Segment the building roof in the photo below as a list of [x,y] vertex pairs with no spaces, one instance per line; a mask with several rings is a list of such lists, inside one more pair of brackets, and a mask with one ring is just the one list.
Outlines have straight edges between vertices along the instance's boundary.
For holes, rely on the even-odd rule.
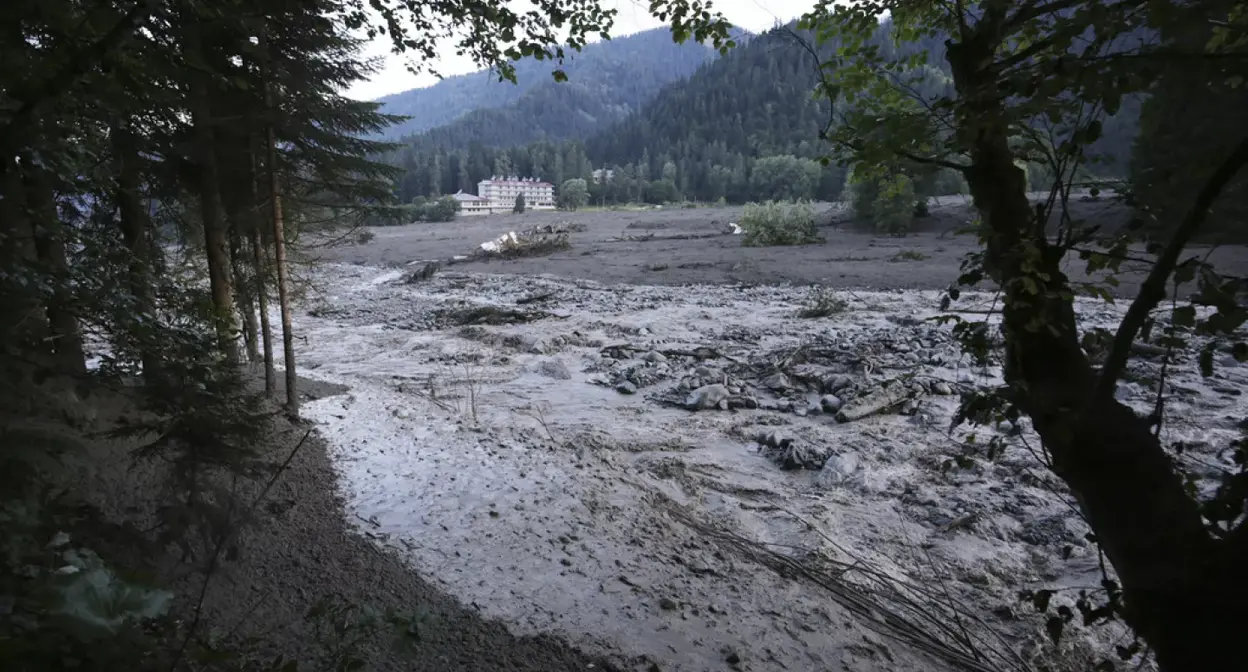
[[482,180],[480,184],[497,184],[501,185],[516,184],[524,184],[538,186],[553,187],[554,185],[548,182],[540,181],[536,178],[526,178],[512,177],[500,178],[496,176],[486,180]]
[[490,199],[472,194],[460,191],[452,195],[453,198],[462,202],[468,202],[487,201]]

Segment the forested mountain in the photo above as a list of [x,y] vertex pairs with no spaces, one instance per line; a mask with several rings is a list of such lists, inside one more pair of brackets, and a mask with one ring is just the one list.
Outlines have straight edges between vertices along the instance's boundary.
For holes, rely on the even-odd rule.
[[[523,135],[522,124],[563,125],[573,139],[586,128],[574,106],[525,106],[523,102],[508,108],[515,116],[474,113],[447,128],[437,129],[399,153],[397,161],[408,173],[399,186],[399,199],[473,189],[476,182],[498,172],[538,176],[557,184],[570,177],[590,178],[592,169],[609,168],[612,179],[591,186],[592,198],[598,203],[689,200],[741,202],[777,198],[839,199],[846,181],[846,171],[837,165],[821,166],[818,160],[834,151],[818,134],[833,120],[829,101],[812,96],[819,80],[811,36],[787,26],[764,33],[701,67],[686,80],[667,85],[635,113],[579,142],[553,143],[548,139],[520,148],[507,139]],[[1139,98],[1126,98],[1118,115],[1105,120],[1101,137],[1090,150],[1105,157],[1088,170],[1099,177],[1124,178],[1138,127]],[[944,55],[944,37],[937,36],[906,44],[896,56],[926,50],[928,61],[914,91],[928,99],[953,93]],[[886,54],[896,49],[881,29],[879,45]],[[827,44],[818,49],[820,59],[827,59],[836,45]],[[1046,178],[1037,165],[1031,172],[1038,184]]]
[[[380,99],[385,113],[413,117],[388,129],[387,138],[416,135],[435,129],[434,133],[413,141],[423,145],[460,149],[475,141],[491,146],[519,145],[545,138],[560,139],[581,137],[627,116],[669,82],[683,79],[716,54],[708,47],[691,42],[681,45],[673,42],[670,30],[661,28],[587,45],[581,52],[569,52],[562,67],[555,62],[526,59],[516,63],[516,83],[498,81],[498,77],[489,71],[448,78],[431,87],[404,92]],[[568,75],[568,82],[555,82],[551,72],[561,68]]]
[[[479,180],[502,171],[542,177],[557,184],[570,177],[590,177],[591,168],[613,167],[619,193],[610,198],[669,200],[673,189],[698,198],[740,200],[749,196],[742,185],[748,175],[748,158],[788,154],[814,160],[825,149],[818,140],[818,130],[828,119],[828,103],[813,100],[810,94],[816,81],[815,61],[786,32],[771,31],[698,68],[688,80],[669,84],[637,112],[592,136],[587,142],[552,143],[547,141],[504,149],[481,140],[453,150],[454,143],[418,144],[401,152],[397,162],[409,171],[398,191],[401,200],[434,193],[435,182],[439,194],[472,189]],[[834,168],[827,172],[823,193],[833,195],[843,178]],[[552,120],[577,125],[577,121],[557,107],[539,111]],[[448,137],[452,129],[439,129],[428,135]],[[714,169],[699,170],[703,162]],[[607,196],[595,191],[597,201]]]

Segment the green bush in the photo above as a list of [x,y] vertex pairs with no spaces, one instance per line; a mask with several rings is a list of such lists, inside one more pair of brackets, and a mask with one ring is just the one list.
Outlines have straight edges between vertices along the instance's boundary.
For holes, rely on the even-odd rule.
[[462,204],[452,196],[446,196],[436,199],[428,199],[420,197],[412,201],[412,213],[417,221],[426,222],[449,222],[454,220],[457,214],[462,208]]
[[558,197],[560,207],[566,210],[576,210],[587,205],[589,198],[588,184],[585,179],[578,178],[574,178],[565,181],[559,191]]
[[810,204],[805,202],[791,203],[769,201],[763,204],[753,203],[747,204],[739,225],[744,231],[742,244],[749,246],[805,245],[821,241],[815,222],[814,211]]
[[917,200],[914,181],[907,175],[897,172],[880,175],[860,176],[851,175],[851,207],[857,220],[881,233],[902,237],[908,232],[915,217]]

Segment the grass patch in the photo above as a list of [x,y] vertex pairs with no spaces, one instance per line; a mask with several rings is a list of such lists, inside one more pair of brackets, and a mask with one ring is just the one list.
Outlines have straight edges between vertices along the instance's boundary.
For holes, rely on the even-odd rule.
[[837,295],[831,288],[816,286],[811,289],[803,305],[797,313],[797,317],[810,319],[827,317],[844,312],[848,309],[848,303]]
[[919,261],[926,260],[929,256],[916,250],[902,250],[895,254],[889,261],[896,262]]

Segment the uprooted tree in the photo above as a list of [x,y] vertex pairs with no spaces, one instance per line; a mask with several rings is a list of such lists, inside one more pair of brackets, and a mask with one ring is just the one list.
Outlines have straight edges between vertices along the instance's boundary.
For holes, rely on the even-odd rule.
[[[1166,671],[1242,669],[1239,638],[1248,628],[1248,524],[1244,520],[1248,485],[1243,446],[1230,446],[1239,462],[1213,494],[1199,495],[1160,436],[1160,414],[1143,418],[1114,398],[1137,338],[1166,321],[1166,348],[1180,346],[1179,334],[1198,335],[1205,343],[1198,361],[1208,374],[1218,347],[1248,359],[1248,345],[1234,341],[1248,316],[1241,302],[1241,282],[1221,276],[1200,257],[1183,259],[1184,248],[1205,223],[1209,210],[1248,159],[1248,137],[1225,137],[1201,144],[1212,151],[1178,167],[1195,185],[1181,216],[1161,227],[1166,237],[1147,245],[1152,267],[1109,343],[1100,365],[1083,348],[1073,298],[1083,290],[1108,295],[1104,286],[1078,282],[1063,273],[1062,260],[1077,252],[1094,271],[1116,272],[1123,258],[1135,258],[1129,230],[1104,233],[1070,218],[1066,208],[1073,179],[1097,159],[1093,148],[1106,122],[1128,98],[1148,93],[1161,73],[1188,64],[1219,86],[1242,87],[1248,71],[1248,6],[1235,0],[889,0],[836,3],[825,0],[802,19],[802,27],[837,47],[835,58],[821,65],[821,92],[835,102],[835,118],[825,133],[837,159],[865,176],[931,165],[963,175],[980,216],[976,228],[984,250],[969,257],[945,301],[958,300],[959,287],[994,284],[1000,295],[1005,387],[992,396],[965,399],[959,417],[1026,416],[1041,439],[1047,463],[1071,490],[1117,578],[1106,576],[1102,604],[1080,604],[1086,623],[1120,616],[1133,628]],[[1022,163],[1044,166],[1054,179],[1050,197],[1033,204]],[[915,81],[930,75],[929,65],[941,68],[953,80],[950,90],[935,96],[916,95]],[[722,17],[676,11],[685,30],[712,31]],[[954,329],[983,347],[987,324],[963,322]],[[1169,316],[1157,314],[1167,294],[1175,300]]]

